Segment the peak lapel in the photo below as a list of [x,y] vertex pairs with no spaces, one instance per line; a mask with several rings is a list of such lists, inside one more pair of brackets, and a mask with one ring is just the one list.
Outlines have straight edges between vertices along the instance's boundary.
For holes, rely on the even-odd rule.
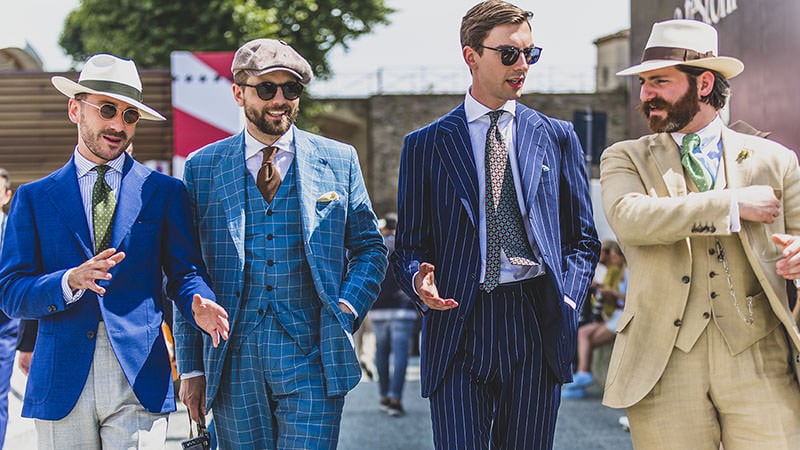
[[463,104],[443,117],[435,138],[434,147],[443,162],[443,167],[452,182],[473,225],[478,227],[478,186],[477,173],[471,141]]

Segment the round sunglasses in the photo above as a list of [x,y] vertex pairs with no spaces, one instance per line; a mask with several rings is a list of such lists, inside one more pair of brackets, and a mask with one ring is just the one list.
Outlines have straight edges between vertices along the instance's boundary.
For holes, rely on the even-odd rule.
[[[116,106],[109,103],[105,103],[101,105],[97,105],[81,99],[79,101],[85,104],[89,105],[98,110],[101,117],[106,120],[110,120],[116,117],[120,109]],[[140,118],[140,112],[134,108],[129,108],[122,111],[122,118],[125,123],[132,125],[138,122]]]
[[297,99],[302,93],[304,88],[302,84],[292,81],[281,84],[277,84],[270,82],[263,82],[256,85],[252,85],[244,83],[237,83],[241,86],[255,88],[259,98],[265,101],[273,99],[277,92],[278,88],[280,88],[284,98],[291,101]]
[[538,61],[541,55],[542,48],[533,46],[522,49],[512,46],[508,46],[490,47],[481,45],[482,48],[500,52],[501,60],[502,64],[509,66],[514,65],[517,61],[520,55],[523,54],[528,65],[533,65]]

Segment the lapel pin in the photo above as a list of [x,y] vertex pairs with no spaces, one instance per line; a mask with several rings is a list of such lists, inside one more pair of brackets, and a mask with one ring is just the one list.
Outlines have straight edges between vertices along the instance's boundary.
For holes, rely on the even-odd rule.
[[750,156],[750,151],[746,149],[742,149],[738,154],[736,160],[737,163],[741,163]]

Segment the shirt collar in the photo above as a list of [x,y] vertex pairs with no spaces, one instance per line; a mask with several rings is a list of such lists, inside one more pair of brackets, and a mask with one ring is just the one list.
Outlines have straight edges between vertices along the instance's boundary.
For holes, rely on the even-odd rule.
[[[468,90],[465,96],[464,106],[468,123],[475,122],[493,110],[486,107],[475,99]],[[508,100],[499,110],[503,110],[511,114],[511,118],[515,115],[516,107],[516,100]]]
[[[719,141],[722,131],[724,125],[720,117],[717,115],[711,122],[702,129],[695,133],[701,138],[700,149],[705,149]],[[674,132],[669,134],[677,144],[679,148],[681,147],[683,138],[687,133]]]
[[[264,147],[271,146],[266,144],[259,141],[254,137],[245,128],[245,159],[249,159],[261,151]],[[281,137],[273,143],[271,145],[279,148],[279,152],[285,151],[286,152],[294,153],[294,148],[293,144],[294,140],[294,131],[295,127],[293,123],[289,128]]]
[[[74,150],[74,159],[79,179],[84,176],[96,166],[99,165],[84,157],[78,150],[77,145]],[[125,156],[125,151],[121,155],[105,164],[115,171],[121,173],[124,166]]]

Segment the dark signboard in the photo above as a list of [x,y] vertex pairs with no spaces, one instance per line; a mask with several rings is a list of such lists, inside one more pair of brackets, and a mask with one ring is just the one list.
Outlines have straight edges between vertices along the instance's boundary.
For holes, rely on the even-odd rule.
[[[705,21],[717,29],[719,36],[719,55],[739,58],[745,65],[744,72],[731,80],[731,96],[728,110],[723,114],[730,117],[730,122],[741,119],[762,130],[771,131],[770,138],[782,143],[796,151],[800,150],[800,28],[797,23],[800,18],[800,0],[631,0],[631,62],[638,62],[654,22],[675,18],[688,18]],[[632,110],[630,128],[632,136],[650,133],[642,114]],[[638,104],[639,90],[638,80],[633,75],[629,81],[632,107]]]

